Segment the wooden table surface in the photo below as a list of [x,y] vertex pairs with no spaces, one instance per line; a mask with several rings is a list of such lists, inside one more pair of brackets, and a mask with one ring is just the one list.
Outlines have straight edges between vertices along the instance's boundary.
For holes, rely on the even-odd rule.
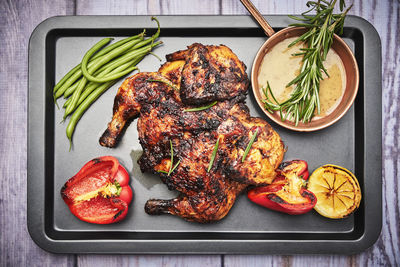
[[[26,213],[27,145],[27,79],[28,39],[34,28],[44,19],[58,15],[155,15],[200,14],[248,14],[238,0],[122,0],[118,1],[108,0],[0,0],[0,9],[0,164],[1,174],[0,185],[0,266],[162,266],[325,266],[355,266],[400,265],[399,188],[398,175],[400,168],[399,150],[400,130],[399,97],[400,77],[400,34],[400,0],[363,0],[345,1],[354,4],[350,14],[361,16],[373,24],[379,33],[382,42],[383,104],[382,126],[383,158],[383,213],[382,232],[377,242],[363,253],[348,256],[336,255],[290,255],[286,256],[220,255],[168,255],[164,256],[152,255],[68,255],[52,254],[42,250],[31,239],[27,230]],[[305,10],[306,0],[255,0],[254,4],[258,7],[262,14],[297,14]]]

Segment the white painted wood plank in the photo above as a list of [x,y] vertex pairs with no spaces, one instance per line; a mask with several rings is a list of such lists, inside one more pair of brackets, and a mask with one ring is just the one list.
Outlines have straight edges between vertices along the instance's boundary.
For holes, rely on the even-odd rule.
[[110,256],[98,255],[88,255],[86,256],[82,255],[78,257],[78,267],[104,267],[115,266],[126,267],[130,266],[141,267],[159,267],[157,266],[170,267],[178,266],[183,267],[195,267],[199,266],[216,267],[221,267],[221,256],[194,256],[190,255],[184,256],[180,255],[172,256],[159,256],[155,255],[145,256],[133,256],[120,255],[116,256],[114,255]]
[[23,0],[19,1],[0,1],[0,95],[0,155],[0,168],[1,172],[0,191],[0,266],[73,266],[74,255],[56,255],[45,252],[34,243],[27,232],[27,221],[26,200],[27,188],[26,183],[27,173],[27,82],[28,40],[33,29],[43,20],[51,16],[71,14],[73,10],[73,5],[67,1],[60,0],[54,1],[36,1]]
[[193,1],[181,0],[161,0],[161,14],[166,15],[191,15],[189,14],[203,15],[208,14],[206,15],[220,14],[220,8],[219,1],[213,0],[197,0]]
[[88,1],[80,1],[78,0],[76,9],[77,15],[147,15],[160,14],[160,2],[156,0],[151,0],[147,1],[139,0],[131,1],[133,0],[124,0],[114,1],[110,0]]
[[[260,13],[265,15],[274,14],[278,15],[281,14],[298,14],[302,12],[306,6],[307,0],[272,0],[268,1],[260,0],[252,1],[254,5],[260,12]],[[228,15],[249,14],[243,6],[240,1],[222,0],[222,15]]]
[[[60,14],[72,14],[74,2],[26,1],[0,1],[0,8],[0,40],[2,48],[0,66],[0,88],[1,92],[0,105],[1,140],[0,150],[3,156],[0,160],[2,174],[0,194],[0,226],[1,230],[0,247],[0,266],[22,266],[31,265],[58,266],[74,264],[74,256],[55,255],[44,252],[33,243],[26,230],[26,204],[24,196],[26,192],[26,109],[27,41],[34,26],[47,17]],[[370,1],[354,0],[355,5],[350,13],[364,17],[376,27],[382,39],[383,64],[384,116],[383,114],[384,176],[384,218],[382,234],[377,243],[370,249],[358,255],[348,256],[224,256],[225,266],[264,266],[268,265],[285,266],[338,265],[365,266],[388,265],[399,266],[399,183],[397,179],[399,172],[399,99],[400,75],[399,36],[399,4],[398,0]],[[155,0],[141,1],[83,1],[78,1],[77,14],[108,14],[120,15],[171,14],[246,14],[239,1],[176,1],[159,1]],[[220,256],[79,256],[78,262],[83,266],[101,265],[103,261],[109,266],[115,264],[126,266],[201,266],[220,266]],[[275,0],[265,1],[253,1],[263,14],[277,14],[300,13],[305,5],[306,0]]]
[[400,218],[399,193],[400,183],[398,179],[400,172],[400,146],[399,142],[400,138],[400,95],[399,91],[400,85],[400,55],[399,51],[400,41],[400,5],[399,1],[369,1],[355,0],[353,9],[351,13],[362,17],[368,20],[377,30],[381,38],[383,66],[382,65],[383,80],[382,87],[383,117],[383,121],[382,125],[383,129],[383,168],[382,172],[383,178],[383,212],[382,233],[376,244],[365,252],[354,257],[354,260],[361,266],[400,266],[400,253],[399,224]]
[[218,1],[210,0],[198,1],[174,0],[176,1],[166,0],[159,1],[155,0],[144,1],[140,0],[135,1],[127,0],[113,1],[109,0],[93,1],[83,1],[77,0],[77,14],[80,15],[155,15],[159,14],[166,15],[195,14],[219,14],[220,10]]
[[267,255],[269,256],[261,255],[224,255],[224,267],[234,267],[249,266],[253,267],[276,266],[282,266],[286,267],[291,266],[291,256],[283,256]]

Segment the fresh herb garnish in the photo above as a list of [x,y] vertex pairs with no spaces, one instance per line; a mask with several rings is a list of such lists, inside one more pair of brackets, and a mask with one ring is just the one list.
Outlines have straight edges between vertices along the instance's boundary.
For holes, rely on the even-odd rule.
[[174,152],[173,147],[171,139],[170,141],[171,159],[170,158],[171,163],[170,168],[168,174],[168,176],[171,174],[173,166]]
[[218,138],[213,151],[212,154],[211,159],[209,163],[209,165],[207,171],[208,172],[210,171],[213,165],[213,163],[215,159],[219,144],[219,136]]
[[[266,98],[261,101],[265,104],[265,108],[266,108],[268,112],[272,113],[275,111],[280,110],[280,105],[279,103],[274,96],[269,83],[267,80],[267,86],[261,88],[265,97]],[[270,97],[271,95],[272,99],[271,101]],[[274,100],[275,104],[273,102]]]
[[171,164],[170,169],[168,173],[169,176],[170,173],[172,168],[174,156],[174,153],[172,141],[170,139],[169,143],[170,141],[170,155],[171,159],[170,157]]
[[177,91],[179,91],[179,89],[171,83],[168,82],[163,80],[155,79],[148,79],[145,81],[150,82],[160,82],[165,84]]
[[[167,175],[169,175],[176,169],[180,162],[180,160],[178,160],[178,161],[170,171],[171,172]],[[172,167],[172,164],[171,165]]]
[[[332,44],[333,40],[333,35],[335,32],[339,34],[343,33],[343,26],[345,17],[351,6],[340,14],[333,14],[334,8],[337,0],[320,0],[316,1],[308,1],[307,5],[310,9],[302,14],[302,17],[288,16],[291,18],[302,22],[292,24],[289,26],[306,27],[307,31],[288,46],[290,47],[300,42],[307,43],[307,48],[301,48],[299,53],[293,54],[293,56],[303,56],[302,65],[299,75],[288,84],[287,87],[294,85],[295,87],[289,99],[279,104],[276,100],[274,104],[268,97],[268,92],[272,94],[268,84],[264,93],[267,98],[264,102],[265,107],[269,112],[279,110],[282,122],[288,118],[293,120],[297,126],[299,121],[305,123],[310,122],[316,109],[320,115],[320,107],[319,92],[320,82],[323,78],[321,73],[325,73],[329,77],[326,69],[323,63]],[[342,12],[345,6],[344,0],[340,0],[340,11]],[[317,14],[313,16],[308,14],[313,11]],[[282,113],[286,113],[284,117]]]
[[253,144],[256,137],[258,133],[258,127],[252,136],[246,148],[242,158],[242,163],[244,162],[246,157],[250,150],[252,145]]
[[173,166],[172,167],[174,158],[174,152],[172,142],[170,139],[170,152],[171,150],[170,155],[171,153],[170,161],[171,163],[170,168],[168,172],[163,170],[157,170],[157,172],[162,173],[164,173],[168,175],[169,177],[171,173],[176,169],[180,162],[180,160],[178,160],[178,162]]
[[183,110],[186,112],[193,112],[200,111],[208,109],[217,104],[218,101],[215,101],[210,104],[206,106],[199,107],[187,109]]

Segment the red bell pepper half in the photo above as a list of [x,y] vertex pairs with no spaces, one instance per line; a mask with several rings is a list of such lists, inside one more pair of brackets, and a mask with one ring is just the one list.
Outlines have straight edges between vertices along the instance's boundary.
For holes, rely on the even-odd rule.
[[128,210],[128,206],[132,200],[132,190],[129,184],[129,175],[125,168],[119,163],[117,159],[111,156],[103,156],[92,160],[85,164],[78,173],[67,181],[61,189],[61,196],[73,214],[81,220],[91,223],[100,224],[108,224],[120,221],[127,215]]
[[313,193],[305,188],[305,183],[309,176],[307,161],[299,160],[293,160],[291,161],[282,163],[277,171],[278,175],[270,185],[261,187],[254,188],[248,191],[248,198],[253,202],[270,209],[293,215],[297,215],[307,213],[316,205],[317,199]]

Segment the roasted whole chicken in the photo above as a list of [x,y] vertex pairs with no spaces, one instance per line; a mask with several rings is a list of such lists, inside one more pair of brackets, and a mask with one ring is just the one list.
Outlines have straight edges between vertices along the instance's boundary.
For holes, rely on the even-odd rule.
[[[170,200],[150,199],[145,205],[145,211],[151,215],[168,213],[179,216],[189,221],[205,223],[219,220],[226,216],[240,193],[250,185],[263,185],[270,184],[276,176],[276,170],[284,157],[284,146],[279,136],[266,121],[250,116],[245,100],[249,82],[245,66],[229,48],[223,45],[209,46],[196,43],[183,50],[167,55],[167,62],[156,72],[142,72],[126,79],[120,87],[114,100],[113,117],[106,130],[100,139],[100,144],[107,147],[115,147],[127,122],[138,117],[139,140],[144,152],[138,162],[142,171],[157,173],[169,189],[181,192],[178,197]],[[254,135],[255,139],[243,161],[244,153]]]

